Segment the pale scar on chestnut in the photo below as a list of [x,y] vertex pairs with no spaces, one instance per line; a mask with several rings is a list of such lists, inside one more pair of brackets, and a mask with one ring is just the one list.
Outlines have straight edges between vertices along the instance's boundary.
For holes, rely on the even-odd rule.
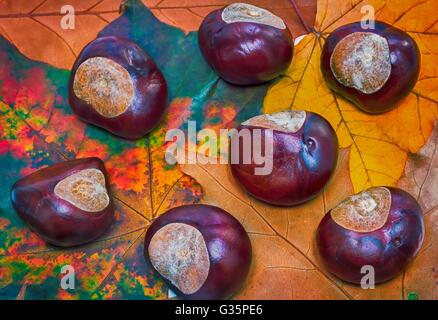
[[94,57],[86,60],[79,66],[74,77],[73,88],[75,95],[89,104],[101,115],[108,118],[113,118],[125,112],[132,102],[134,95],[134,84],[128,71],[123,67],[114,61],[110,59],[102,57]]
[[250,22],[268,25],[280,29],[286,29],[286,25],[282,19],[265,9],[252,5],[244,3],[233,3],[226,7],[222,12],[222,20],[227,23],[242,22]]
[[376,92],[382,88],[388,80],[391,74],[391,69],[390,50],[387,40],[383,37],[374,33],[368,32],[355,32],[343,38],[336,46],[330,59],[330,64],[331,70],[337,81],[345,86],[357,89],[365,94],[371,94]]
[[64,200],[70,203],[81,210],[88,212],[99,212],[105,209],[109,204],[110,200],[106,188],[105,181],[105,177],[101,171],[97,169],[84,169],[69,176],[58,182],[55,187],[54,190],[55,195]]
[[386,223],[392,203],[391,197],[391,193],[387,188],[381,187],[372,187],[358,194],[349,197],[331,210],[331,217],[337,224],[349,230],[360,232],[371,232],[379,229]]
[[151,263],[154,267],[163,277],[167,279],[184,294],[192,294],[199,290],[207,279],[210,267],[209,255],[205,241],[200,231],[194,227],[184,223],[171,223],[166,225],[157,231],[152,238],[148,247],[148,251]]
[[288,133],[294,133],[300,130],[304,124],[306,117],[306,112],[301,110],[290,110],[269,114],[264,114],[251,118],[241,124],[252,126],[270,129]]

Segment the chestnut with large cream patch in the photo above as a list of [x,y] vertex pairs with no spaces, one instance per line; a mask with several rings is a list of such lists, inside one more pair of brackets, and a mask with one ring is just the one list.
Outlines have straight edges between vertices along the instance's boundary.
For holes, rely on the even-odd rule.
[[206,280],[209,272],[210,264],[208,251],[203,237],[199,230],[187,224],[181,223],[171,223],[158,230],[152,238],[148,248],[149,257],[154,268],[164,277],[170,281],[184,294],[192,294],[199,290]]
[[11,202],[18,214],[38,235],[51,244],[65,247],[85,244],[101,236],[112,223],[114,216],[113,204],[109,192],[109,185],[105,168],[103,162],[97,158],[85,158],[61,162],[37,171],[17,181],[11,189]]
[[248,236],[241,224],[227,212],[217,207],[199,204],[181,206],[169,210],[153,221],[146,233],[144,247],[145,259],[149,266],[155,270],[178,296],[188,299],[226,299],[233,295],[243,284],[249,271],[252,255],[251,244]]
[[119,64],[110,59],[102,57],[93,57],[80,64],[75,75],[73,85],[73,89],[77,97],[87,102],[100,114],[105,117],[112,118],[117,116],[125,112],[131,103],[134,96],[134,86],[129,72]]
[[349,197],[337,206],[331,210],[331,215],[334,221],[344,228],[359,232],[371,232],[381,228],[386,223],[391,205],[391,193],[387,188],[381,187],[375,187],[367,190],[357,195],[353,195]]
[[362,28],[362,22],[358,21],[342,26],[331,32],[325,41],[321,54],[321,72],[328,87],[350,101],[362,110],[369,113],[382,113],[393,109],[414,88],[420,73],[421,58],[418,46],[413,38],[407,33],[393,26],[380,21],[374,21],[374,28]]
[[57,183],[54,189],[55,195],[69,202],[84,211],[91,212],[100,212],[108,206],[109,202],[109,198],[105,184],[105,177],[101,171],[97,169],[84,169],[65,178]]
[[374,93],[381,89],[389,79],[391,72],[391,65],[389,45],[386,39],[376,34],[367,32],[355,32],[342,39],[336,46],[331,57],[330,63],[331,69],[337,80],[345,86],[355,88],[366,94]]
[[155,128],[164,115],[167,108],[168,98],[167,84],[162,74],[152,59],[135,43],[127,39],[114,36],[103,36],[92,41],[84,47],[73,66],[69,83],[69,103],[74,113],[84,121],[100,127],[118,136],[128,139],[136,139],[143,136]]
[[364,276],[361,268],[368,265],[374,268],[375,283],[384,282],[394,277],[402,271],[407,265],[419,253],[424,236],[424,225],[422,211],[415,198],[403,190],[392,187],[373,187],[355,195],[351,196],[329,211],[321,221],[317,231],[317,246],[322,262],[329,271],[343,280],[353,283],[359,284]]

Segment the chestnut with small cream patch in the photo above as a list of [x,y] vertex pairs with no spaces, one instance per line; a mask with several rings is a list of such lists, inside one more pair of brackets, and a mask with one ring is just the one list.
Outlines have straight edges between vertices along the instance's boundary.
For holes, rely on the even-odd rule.
[[58,246],[67,247],[85,244],[96,239],[106,231],[114,219],[114,210],[109,191],[109,185],[105,168],[102,160],[92,157],[61,162],[39,170],[17,181],[13,186],[11,192],[11,203],[18,214],[28,226],[48,243]]
[[288,111],[284,111],[271,114],[264,114],[251,118],[241,124],[247,126],[252,126],[275,130],[285,132],[294,133],[300,130],[304,124],[306,117],[306,112],[301,110],[290,110]]
[[204,57],[208,63],[223,80],[238,85],[252,85],[269,81],[286,72],[291,62],[293,54],[293,38],[284,21],[279,17],[265,9],[245,3],[234,3],[213,11],[206,16],[201,25],[198,34],[199,46]]
[[[231,173],[238,183],[250,194],[258,199],[274,205],[289,206],[297,205],[312,199],[323,189],[335,170],[338,156],[338,143],[336,134],[328,121],[319,115],[314,113],[298,110],[289,110],[276,113],[256,116],[244,122],[237,128],[231,141],[240,141],[231,145],[230,153],[231,163]],[[259,175],[257,170],[262,166],[257,160],[256,148],[269,157],[265,162],[269,164],[270,171]],[[244,136],[249,136],[248,141],[243,141]],[[251,155],[247,157],[249,144]]]
[[148,249],[149,256],[152,264],[157,271],[185,294],[193,294],[201,288],[208,276],[210,265],[208,251],[203,236],[199,230],[187,224],[181,223],[170,223],[157,231],[151,239]]
[[223,9],[222,14],[222,18],[226,23],[245,22],[251,22],[263,24],[271,26],[280,29],[286,29],[286,26],[283,20],[269,11],[259,7],[250,4],[242,3],[233,3]]

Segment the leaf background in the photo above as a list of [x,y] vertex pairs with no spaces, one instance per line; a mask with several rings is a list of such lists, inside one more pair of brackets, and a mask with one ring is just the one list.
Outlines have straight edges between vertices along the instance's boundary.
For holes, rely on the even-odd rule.
[[[2,0],[0,4],[0,33],[13,44],[20,49],[21,53],[34,60],[46,62],[58,68],[70,69],[79,53],[86,44],[95,38],[102,28],[119,17],[119,11],[121,0],[75,0],[67,2],[73,6],[75,11],[75,30],[65,30],[60,27],[60,22],[63,15],[60,11],[62,5],[67,4],[56,0]],[[203,18],[211,11],[233,2],[232,0],[143,0],[143,2],[159,20],[182,30],[186,33],[197,30]],[[294,36],[297,37],[305,32],[288,0],[256,0],[251,3],[270,9],[283,18]],[[316,11],[316,0],[298,0],[297,3],[307,20],[309,24],[313,24]]]
[[[164,123],[148,136],[136,141],[121,140],[95,127],[85,125],[72,114],[67,102],[67,87],[69,72],[27,59],[5,39],[0,38],[0,88],[1,114],[0,123],[1,141],[0,148],[2,184],[1,190],[0,295],[9,298],[17,296],[22,286],[26,284],[25,298],[166,298],[167,290],[145,266],[142,250],[144,233],[151,220],[169,208],[183,204],[198,202],[201,196],[201,188],[193,179],[183,174],[177,167],[166,165],[164,158],[164,136],[167,129],[181,127],[187,119],[198,120],[201,126],[232,125],[260,112],[262,100],[267,90],[267,85],[244,89],[235,88],[221,81],[203,60],[197,46],[197,37],[195,33],[185,35],[183,31],[159,22],[140,2],[130,1],[123,15],[101,31],[100,35],[115,34],[133,39],[153,57],[167,79],[170,91],[170,109]],[[84,156],[98,156],[104,160],[110,176],[112,192],[117,204],[117,221],[103,238],[90,245],[69,250],[60,250],[46,245],[27,229],[17,217],[10,204],[8,191],[16,180],[21,176],[58,161]],[[79,289],[69,294],[59,288],[59,276],[60,266],[72,263],[78,273]]]
[[[276,82],[251,88],[238,88],[225,84],[206,65],[199,52],[195,30],[205,14],[229,1],[128,1],[123,15],[118,19],[119,0],[84,0],[76,7],[78,32],[59,29],[59,3],[55,1],[5,1],[0,3],[0,78],[0,239],[0,298],[109,299],[113,298],[164,299],[168,297],[167,288],[143,262],[143,236],[150,222],[169,208],[182,204],[204,202],[218,205],[228,210],[242,222],[251,237],[255,257],[247,283],[236,298],[337,299],[404,299],[409,291],[419,292],[420,299],[437,299],[436,262],[437,200],[434,194],[438,181],[435,151],[437,134],[433,129],[437,114],[436,73],[437,57],[436,24],[430,12],[437,11],[434,1],[372,1],[378,17],[410,32],[420,46],[423,61],[420,79],[413,93],[395,110],[384,115],[371,117],[358,111],[343,99],[334,95],[326,88],[319,71],[319,51],[326,35],[339,25],[360,19],[360,9],[367,1],[319,0],[316,14],[316,1],[297,1],[308,23],[315,26],[316,34],[307,35],[298,44],[291,69]],[[164,161],[164,135],[168,128],[185,127],[186,120],[197,120],[199,127],[210,128],[232,127],[253,115],[296,107],[314,111],[326,116],[337,131],[343,148],[335,177],[320,196],[306,205],[290,209],[273,208],[251,199],[233,183],[225,166],[169,166]],[[421,254],[403,275],[372,290],[363,290],[334,278],[322,268],[314,249],[314,232],[324,213],[346,196],[367,186],[381,183],[402,186],[417,197],[425,212],[426,238]],[[99,129],[80,122],[72,113],[67,102],[68,70],[83,46],[98,35],[120,35],[134,40],[153,57],[168,81],[171,97],[170,110],[163,124],[145,138],[133,142],[121,140]],[[57,161],[86,156],[98,156],[104,160],[109,173],[117,211],[115,224],[100,240],[86,246],[62,250],[47,245],[25,227],[12,210],[9,200],[9,188],[20,177]],[[271,9],[285,19],[295,36],[302,34],[303,30],[287,1],[257,1],[253,2]],[[60,268],[66,264],[72,264],[77,272],[77,289],[73,291],[60,290]]]
[[[264,112],[271,112],[291,108],[298,108],[316,112],[327,118],[336,130],[341,148],[351,147],[349,165],[354,191],[358,192],[374,185],[395,185],[403,173],[408,154],[417,152],[424,145],[432,131],[437,118],[437,90],[436,79],[438,74],[437,25],[435,17],[429,14],[437,9],[437,2],[432,0],[424,1],[412,1],[408,0],[388,1],[379,0],[371,1],[350,1],[324,0],[318,2],[318,6],[315,24],[315,33],[306,36],[297,46],[292,65],[283,79],[270,88],[264,102]],[[372,6],[375,11],[376,19],[384,21],[408,32],[418,44],[422,60],[419,79],[415,87],[408,97],[400,102],[396,109],[378,116],[365,114],[338,95],[331,92],[324,82],[320,69],[320,56],[324,40],[330,32],[342,25],[360,20],[363,15],[360,10],[364,6]]]

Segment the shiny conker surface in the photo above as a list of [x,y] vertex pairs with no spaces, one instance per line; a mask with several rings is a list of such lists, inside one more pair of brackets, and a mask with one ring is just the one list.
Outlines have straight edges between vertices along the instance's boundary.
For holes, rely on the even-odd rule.
[[230,83],[238,85],[253,85],[272,80],[287,70],[291,62],[293,54],[293,40],[290,32],[282,19],[264,9],[244,3],[234,3],[223,8],[212,12],[203,20],[198,33],[199,45],[204,58],[220,77]]
[[372,114],[385,112],[394,108],[401,99],[408,95],[415,85],[419,76],[420,66],[420,55],[418,46],[412,37],[405,32],[383,22],[375,21],[375,28],[363,29],[360,22],[351,23],[340,27],[332,32],[328,37],[324,45],[321,56],[321,70],[324,78],[329,87],[364,111]]
[[84,121],[102,128],[118,136],[128,139],[137,139],[149,132],[159,123],[167,108],[168,91],[166,82],[162,74],[152,59],[138,45],[127,39],[112,36],[96,38],[84,48],[75,62],[71,74],[69,84],[69,102],[75,114]]
[[23,221],[34,231],[47,242],[54,245],[64,247],[75,246],[87,243],[101,236],[112,223],[114,216],[113,204],[109,192],[109,184],[106,171],[103,162],[97,158],[83,158],[55,164],[37,171],[17,181],[13,186],[11,192],[11,201],[14,208]]
[[[237,141],[236,136],[240,139],[238,145],[232,142],[230,151],[231,159],[231,172],[238,183],[250,194],[260,200],[274,205],[287,206],[292,206],[300,204],[313,198],[323,189],[335,171],[338,155],[338,142],[336,134],[329,122],[319,115],[311,112],[293,110],[257,116],[246,121],[237,128],[237,134],[231,139]],[[267,165],[260,165],[255,159],[254,149],[259,139],[261,144],[260,149],[265,154],[269,153],[266,144],[272,142],[272,162],[271,171],[263,174],[257,173],[256,169]],[[241,137],[245,136],[245,131],[250,133],[251,141],[244,141]],[[244,158],[251,151],[250,161],[246,163]]]
[[322,262],[329,271],[341,279],[350,283],[359,284],[364,276],[360,269],[365,266],[373,266],[375,274],[375,283],[380,283],[391,279],[404,270],[409,262],[413,260],[419,251],[424,237],[424,225],[422,211],[417,202],[410,194],[400,189],[392,187],[373,187],[361,193],[349,197],[336,207],[329,211],[322,220],[317,231],[317,246]]
[[222,209],[214,206],[198,204],[181,206],[171,209],[155,220],[148,229],[145,238],[144,252],[147,263],[151,265],[178,296],[187,299],[225,299],[231,297],[243,284],[249,272],[252,254],[251,244],[248,236],[242,225],[231,215]]

